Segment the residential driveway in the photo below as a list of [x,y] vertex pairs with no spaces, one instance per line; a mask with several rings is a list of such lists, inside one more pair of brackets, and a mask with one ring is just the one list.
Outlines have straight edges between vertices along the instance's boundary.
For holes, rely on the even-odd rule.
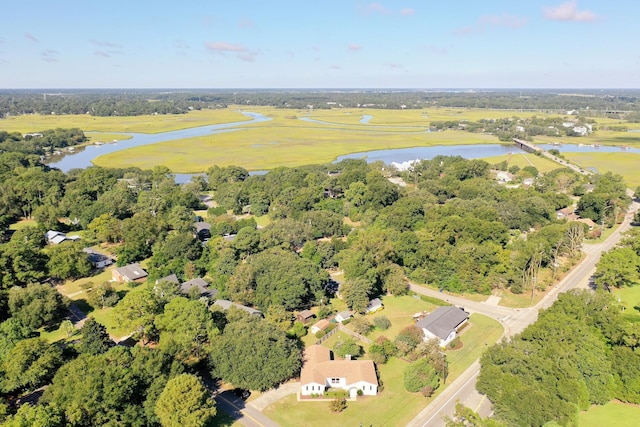
[[247,402],[247,406],[251,406],[260,411],[262,411],[268,406],[291,394],[296,394],[300,389],[300,382],[289,382],[280,386],[279,388],[271,390],[262,394],[262,395],[254,400]]

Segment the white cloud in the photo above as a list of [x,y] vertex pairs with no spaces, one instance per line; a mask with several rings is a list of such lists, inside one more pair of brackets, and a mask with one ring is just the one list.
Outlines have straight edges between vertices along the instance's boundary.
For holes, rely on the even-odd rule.
[[598,18],[596,14],[589,10],[578,10],[577,0],[571,0],[554,7],[543,7],[543,15],[546,19],[560,21],[589,22],[594,21]]
[[246,52],[249,50],[244,46],[242,45],[229,43],[221,41],[217,41],[215,42],[207,42],[205,45],[208,50],[216,52]]

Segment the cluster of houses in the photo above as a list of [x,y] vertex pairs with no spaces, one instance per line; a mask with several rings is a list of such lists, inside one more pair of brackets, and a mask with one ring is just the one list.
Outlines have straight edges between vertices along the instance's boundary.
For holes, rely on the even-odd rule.
[[[203,278],[195,278],[185,282],[181,282],[175,274],[170,275],[156,280],[156,285],[163,282],[176,285],[182,295],[189,296],[195,295],[213,302],[213,304],[220,307],[225,311],[232,307],[245,311],[251,315],[262,317],[262,311],[223,299],[216,299],[218,293],[218,289],[210,288],[208,283]],[[114,268],[112,271],[112,281],[120,283],[144,282],[149,274],[137,263],[133,263],[125,266]]]
[[[348,356],[344,359],[334,359],[330,350],[325,347],[316,344],[305,349],[300,379],[300,396],[305,397],[321,396],[328,388],[346,390],[352,399],[359,395],[371,396],[376,395],[379,385],[373,361],[369,360],[353,360]],[[416,326],[422,330],[424,342],[436,338],[441,347],[445,347],[455,339],[459,330],[468,322],[469,314],[464,309],[452,306],[438,308],[428,315],[419,314],[416,318]],[[330,325],[330,321],[326,319],[321,319],[310,328],[312,333],[324,330]],[[353,312],[341,312],[335,316],[334,321],[341,323],[352,317]],[[382,308],[382,303],[379,298],[371,301],[368,308],[369,312],[374,312]],[[297,315],[298,320],[307,322],[314,317],[312,312],[305,310]]]
[[[301,384],[301,396],[321,396],[328,388],[341,389],[349,392],[350,397],[354,398],[358,395],[372,396],[377,394],[379,384],[376,373],[374,362],[370,360],[352,360],[349,355],[344,359],[334,359],[330,350],[320,345],[312,345],[305,350],[300,378]],[[433,312],[419,319],[416,324],[423,332],[424,340],[437,339],[443,348],[456,337],[457,332],[468,319],[468,313],[458,307],[440,307]],[[174,284],[183,295],[204,298],[225,310],[234,307],[255,316],[263,316],[262,311],[223,299],[217,299],[218,290],[209,287],[208,283],[201,277],[182,282],[173,274],[156,280],[156,285],[163,282]],[[138,262],[112,269],[112,281],[119,283],[145,282],[149,275]],[[111,258],[90,248],[85,248],[89,261],[97,268],[104,268],[114,263]],[[45,234],[49,244],[59,244],[65,241],[76,241],[80,236],[68,236],[60,232],[50,231]],[[313,334],[328,328],[331,323],[329,319],[320,319],[309,328]],[[296,315],[297,320],[307,324],[317,316],[310,310],[303,310]],[[383,303],[378,297],[370,301],[366,309],[367,314],[383,309]],[[344,311],[336,314],[331,322],[342,323],[353,317],[354,311]],[[196,233],[200,236],[206,227],[206,222],[203,228]]]

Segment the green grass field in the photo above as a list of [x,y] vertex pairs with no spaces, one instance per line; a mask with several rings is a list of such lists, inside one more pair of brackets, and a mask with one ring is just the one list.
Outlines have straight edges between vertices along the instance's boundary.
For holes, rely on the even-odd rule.
[[604,173],[609,171],[623,176],[625,182],[629,188],[635,188],[640,185],[640,169],[638,166],[640,163],[640,154],[630,153],[622,151],[608,153],[602,152],[580,153],[562,153],[564,157],[572,163],[580,166],[584,169],[594,168],[600,173]]
[[126,117],[97,117],[86,115],[29,115],[13,116],[3,119],[0,123],[0,130],[25,133],[57,128],[79,128],[86,132],[124,132],[157,133],[194,127],[208,125],[243,121],[248,120],[246,116],[242,115],[237,108],[231,108],[226,109],[193,111],[187,114],[171,115],[149,115]]
[[515,152],[517,153],[486,158],[482,159],[493,165],[505,161],[506,161],[509,167],[513,166],[517,166],[521,169],[527,166],[533,166],[541,173],[546,173],[555,169],[562,167],[562,166],[555,162],[544,157],[540,157],[530,153],[520,152]]
[[601,406],[593,406],[587,411],[579,413],[579,427],[601,427],[605,426],[626,427],[636,427],[640,419],[640,405],[634,405],[617,402],[611,402]]
[[498,143],[497,138],[490,135],[474,134],[457,131],[426,133],[411,132],[371,131],[356,129],[323,129],[316,126],[302,127],[273,127],[255,126],[239,131],[166,142],[132,148],[98,157],[93,163],[100,166],[128,167],[133,166],[149,169],[156,165],[164,165],[177,173],[192,173],[204,171],[213,165],[225,166],[238,165],[250,170],[267,170],[283,165],[294,167],[314,163],[328,163],[334,161],[339,155],[375,150],[440,145],[481,144]]

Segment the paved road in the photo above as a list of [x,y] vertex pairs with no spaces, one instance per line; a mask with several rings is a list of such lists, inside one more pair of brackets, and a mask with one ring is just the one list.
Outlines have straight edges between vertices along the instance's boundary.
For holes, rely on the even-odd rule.
[[247,427],[278,427],[278,424],[277,424],[265,416],[250,404],[241,400],[230,391],[225,391],[215,395],[214,398],[216,402],[217,409],[226,413],[242,424]]
[[[639,208],[640,204],[633,202],[623,222],[604,242],[590,245],[584,245],[583,249],[586,255],[582,262],[575,268],[538,303],[533,308],[519,309],[511,309],[490,304],[468,301],[463,298],[445,295],[439,292],[417,286],[412,284],[411,288],[414,292],[443,299],[453,304],[464,307],[468,312],[474,312],[489,316],[501,322],[505,330],[503,337],[510,337],[522,331],[529,325],[537,320],[538,310],[550,307],[557,298],[558,294],[574,288],[587,288],[591,277],[595,271],[595,267],[602,253],[612,248],[620,241],[622,234],[630,229],[633,215]],[[477,360],[458,378],[450,385],[406,426],[411,427],[441,427],[445,425],[443,417],[447,415],[453,415],[456,403],[459,401],[484,416],[489,416],[492,412],[490,401],[478,393],[475,386],[480,367]]]

